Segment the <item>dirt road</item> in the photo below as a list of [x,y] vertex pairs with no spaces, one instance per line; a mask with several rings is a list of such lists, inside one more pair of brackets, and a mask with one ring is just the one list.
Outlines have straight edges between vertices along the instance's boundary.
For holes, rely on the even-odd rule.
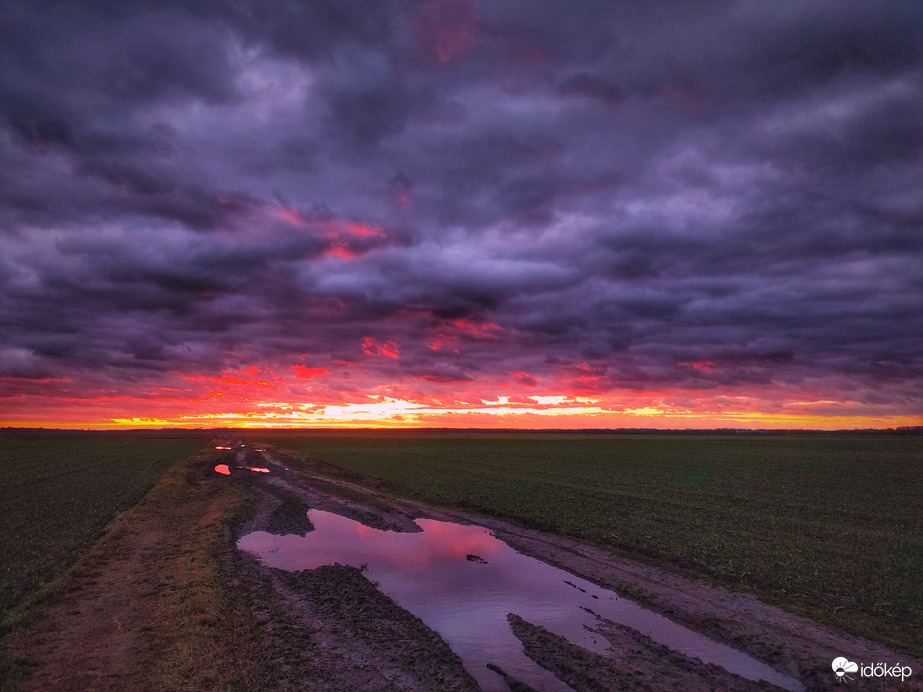
[[[198,460],[176,469],[135,509],[122,515],[78,566],[6,640],[8,684],[27,689],[165,689],[474,690],[479,686],[461,659],[435,631],[385,595],[356,567],[332,565],[294,573],[266,567],[255,556],[235,548],[238,540],[249,533],[302,534],[313,530],[305,512],[315,508],[353,519],[369,527],[402,532],[419,531],[415,518],[481,525],[519,551],[639,601],[676,622],[743,651],[811,689],[829,689],[837,682],[830,661],[841,655],[854,661],[902,663],[915,671],[904,687],[919,690],[920,663],[868,641],[843,635],[745,596],[724,592],[662,569],[623,559],[575,541],[522,528],[494,518],[447,511],[388,496],[342,479],[330,467],[240,447],[224,455]],[[740,690],[772,688],[683,656],[622,625],[598,617],[593,631],[610,643],[602,653],[586,650],[512,612],[508,623],[529,657],[575,690],[637,689]],[[496,680],[516,691],[531,688],[496,666]],[[859,678],[850,689],[899,689],[895,686],[867,685]],[[217,463],[228,464],[228,476],[214,472]]]

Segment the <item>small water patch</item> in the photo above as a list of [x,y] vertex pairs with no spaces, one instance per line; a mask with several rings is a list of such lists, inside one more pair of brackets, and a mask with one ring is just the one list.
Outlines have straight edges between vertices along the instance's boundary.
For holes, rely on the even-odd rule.
[[294,571],[338,563],[362,568],[379,589],[439,633],[462,659],[467,669],[486,690],[508,690],[502,678],[486,666],[492,662],[514,677],[542,690],[566,690],[570,688],[524,655],[521,642],[512,634],[506,614],[513,613],[600,654],[609,646],[607,640],[585,629],[597,622],[595,614],[627,626],[680,653],[715,664],[751,680],[764,680],[794,692],[803,689],[798,681],[781,674],[740,651],[711,640],[592,583],[516,551],[483,528],[425,519],[415,520],[422,530],[419,534],[378,530],[330,512],[310,510],[307,516],[316,529],[302,536],[254,532],[239,539],[238,548],[257,555],[264,565]]
[[[253,467],[242,465],[237,465],[235,468],[242,470],[248,470],[252,472],[263,473],[270,473],[270,469],[261,467]],[[220,464],[215,466],[214,470],[218,473],[225,475],[230,475],[230,467],[226,464]]]

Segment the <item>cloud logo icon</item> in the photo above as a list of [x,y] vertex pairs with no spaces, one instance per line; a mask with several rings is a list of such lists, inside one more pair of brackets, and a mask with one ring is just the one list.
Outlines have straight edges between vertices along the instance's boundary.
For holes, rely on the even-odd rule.
[[851,679],[846,673],[856,673],[858,670],[858,664],[851,662],[844,657],[838,657],[832,661],[832,668],[838,679]]

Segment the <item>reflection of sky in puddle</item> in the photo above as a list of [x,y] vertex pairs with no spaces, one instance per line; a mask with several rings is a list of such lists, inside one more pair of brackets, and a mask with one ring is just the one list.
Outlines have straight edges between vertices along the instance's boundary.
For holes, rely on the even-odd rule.
[[[605,639],[584,629],[596,621],[583,607],[630,627],[671,648],[755,680],[761,678],[788,689],[799,689],[801,685],[746,655],[689,630],[589,582],[530,557],[518,553],[483,528],[418,518],[423,533],[401,533],[377,530],[332,513],[311,510],[307,513],[316,530],[303,536],[276,536],[259,531],[240,538],[238,547],[259,556],[264,565],[290,570],[310,569],[337,562],[358,567],[366,565],[365,575],[379,586],[380,590],[443,636],[485,690],[507,690],[502,678],[485,668],[490,661],[539,690],[570,689],[525,656],[505,617],[511,612],[599,653],[609,645]],[[469,554],[483,558],[487,564],[466,560]]]
[[[265,473],[270,473],[270,469],[261,467],[237,466],[236,469],[246,469],[252,472]],[[219,464],[214,467],[215,472],[225,475],[230,475],[230,467],[226,464]]]

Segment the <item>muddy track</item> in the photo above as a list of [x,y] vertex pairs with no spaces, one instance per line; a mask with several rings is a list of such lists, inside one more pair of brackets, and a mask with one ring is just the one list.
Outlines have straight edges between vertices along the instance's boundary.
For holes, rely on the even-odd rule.
[[767,683],[756,683],[736,676],[713,664],[704,665],[699,661],[688,658],[654,642],[635,630],[604,620],[596,630],[611,642],[612,655],[603,656],[582,648],[540,626],[535,625],[514,614],[507,617],[513,631],[522,643],[528,655],[575,689],[586,690],[639,690],[682,689],[688,692],[709,692],[713,690],[747,690],[778,689]]
[[[520,552],[542,560],[637,601],[643,605],[713,639],[730,645],[798,680],[808,689],[828,689],[834,680],[830,664],[839,655],[866,662],[890,661],[910,665],[916,675],[906,689],[922,689],[915,671],[922,671],[920,662],[868,640],[847,635],[766,604],[749,595],[729,593],[658,567],[629,560],[574,540],[521,527],[493,517],[432,507],[403,498],[394,497],[342,477],[322,463],[309,465],[266,452],[263,463],[274,469],[269,478],[250,478],[247,483],[263,483],[263,491],[275,496],[277,502],[295,502],[298,510],[312,508],[335,512],[371,526],[399,531],[420,530],[412,521],[413,517],[482,525]],[[755,689],[752,682],[714,671],[701,671],[700,676],[692,675],[689,660],[645,639],[643,635],[602,619],[598,630],[612,643],[607,657],[586,656],[586,669],[568,680],[575,689],[608,689],[612,668],[631,671],[628,686],[617,689],[654,689],[676,685],[690,689]],[[574,652],[564,653],[574,645],[553,635],[545,638],[546,652],[526,645],[529,656],[551,671],[551,659],[574,659]],[[850,687],[863,690],[867,681],[856,679]],[[522,620],[518,635],[535,626]],[[597,674],[599,685],[585,682]],[[881,681],[867,688],[881,689]]]
[[[252,556],[236,549],[225,553],[223,564],[226,580],[247,590],[252,616],[264,629],[256,678],[265,689],[320,690],[475,690],[479,688],[447,644],[422,622],[381,593],[357,568],[336,565],[295,573],[264,567]],[[257,502],[250,515],[235,523],[230,540],[257,529],[279,534],[302,533],[312,529],[305,516],[306,509],[320,505],[346,510],[334,501],[323,501],[308,491],[303,498],[273,482],[256,488],[261,479],[246,479]]]

